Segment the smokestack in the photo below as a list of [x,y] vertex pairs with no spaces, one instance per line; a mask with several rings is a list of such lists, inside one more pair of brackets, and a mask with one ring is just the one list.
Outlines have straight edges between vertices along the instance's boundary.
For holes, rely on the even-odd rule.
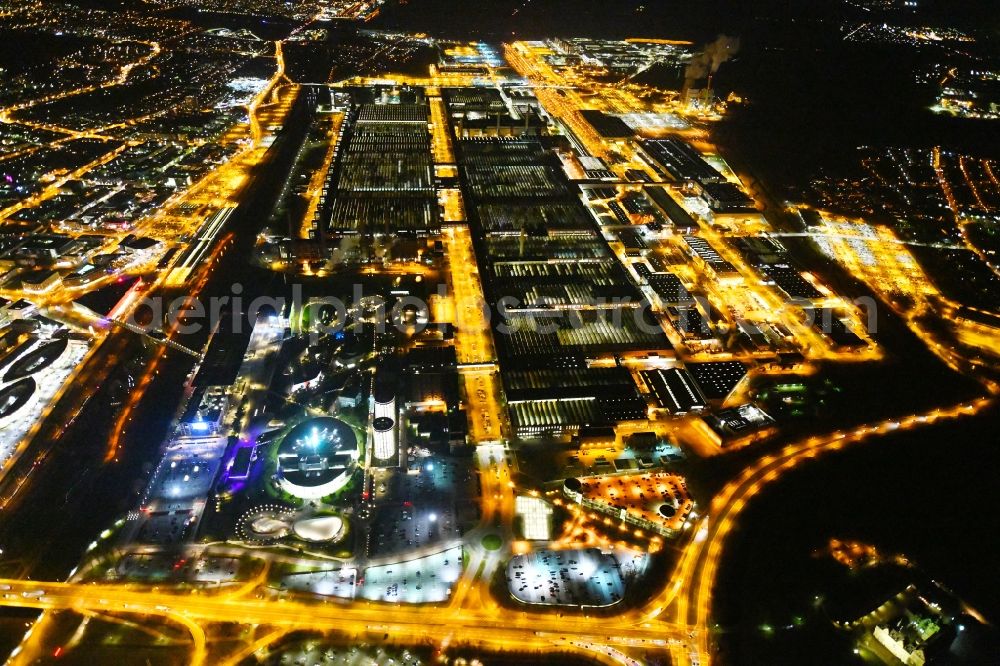
[[700,53],[695,54],[689,62],[685,71],[685,78],[683,94],[685,106],[689,103],[690,99],[689,91],[696,81],[707,78],[706,88],[710,97],[714,74],[718,72],[719,68],[739,51],[740,45],[740,39],[721,35],[712,42],[706,45]]
[[684,92],[687,93],[697,81],[705,77],[708,73],[710,65],[710,61],[705,52],[695,54],[689,62],[685,71]]

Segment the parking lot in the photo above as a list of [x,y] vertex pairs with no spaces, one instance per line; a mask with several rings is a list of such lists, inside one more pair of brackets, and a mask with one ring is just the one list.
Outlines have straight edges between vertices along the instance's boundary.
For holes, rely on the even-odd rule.
[[369,554],[373,556],[402,552],[419,548],[435,543],[460,537],[456,524],[455,511],[451,504],[437,503],[417,504],[405,502],[401,505],[381,506],[373,522],[369,539]]
[[462,567],[462,547],[456,547],[429,556],[408,561],[367,568],[358,593],[361,597],[372,600],[407,603],[431,603],[444,601],[448,598],[452,587],[461,575]]
[[610,606],[620,601],[624,593],[624,583],[616,557],[596,549],[581,549],[560,551],[542,550],[514,557],[508,562],[506,573],[509,591],[516,600],[531,604],[573,606]]

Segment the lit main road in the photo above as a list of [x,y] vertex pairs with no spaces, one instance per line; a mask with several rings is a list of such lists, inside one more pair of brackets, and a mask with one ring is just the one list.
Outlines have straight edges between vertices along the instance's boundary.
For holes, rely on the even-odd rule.
[[495,522],[508,528],[513,523],[514,511],[514,495],[512,491],[514,486],[510,468],[506,461],[510,453],[500,444],[477,446],[476,458],[481,477],[482,493],[484,501],[483,524]]
[[478,610],[456,607],[389,606],[357,603],[349,606],[301,601],[293,598],[261,599],[243,597],[253,586],[244,585],[232,592],[177,594],[110,585],[36,582],[13,580],[0,581],[1,605],[97,613],[120,612],[183,619],[194,637],[192,659],[204,653],[201,623],[240,621],[244,623],[322,629],[356,635],[386,633],[405,641],[421,635],[462,644],[515,646],[520,650],[560,650],[570,643],[588,648],[592,657],[615,663],[633,664],[634,651],[669,650],[675,662],[706,664],[711,660],[708,631],[713,587],[725,542],[745,507],[763,488],[797,466],[824,454],[883,435],[978,413],[993,404],[988,397],[976,401],[895,420],[888,420],[794,443],[752,464],[716,496],[682,553],[680,563],[667,585],[646,607],[611,618],[568,617],[504,610],[494,605]]
[[[82,86],[74,89],[57,93],[0,109],[0,124],[16,124],[31,128],[59,133],[65,136],[48,144],[51,148],[68,140],[87,139],[110,140],[104,131],[112,128],[124,126],[124,123],[90,131],[78,130],[25,120],[15,117],[16,114],[42,104],[61,100],[97,90],[121,85],[126,82],[132,70],[145,65],[160,55],[162,46],[156,42],[139,42],[149,47],[149,52],[137,60],[122,66],[114,78],[101,83]],[[0,220],[4,219],[24,208],[34,206],[57,195],[64,183],[80,178],[86,173],[112,160],[129,147],[129,143],[123,143],[120,147],[101,156],[71,173],[61,177],[39,193],[1,211]]]
[[473,364],[494,363],[496,359],[487,307],[479,278],[478,268],[473,249],[471,234],[467,226],[458,225],[446,228],[443,237],[448,264],[454,312],[456,353],[460,364]]
[[432,130],[432,147],[435,164],[455,164],[455,157],[446,108],[443,100],[439,97],[432,97],[430,101],[430,107]]
[[[941,147],[934,147],[932,154],[932,165],[948,206],[953,213],[955,224],[966,247],[975,254],[996,274],[1000,276],[1000,267],[995,264],[992,257],[970,239],[968,231],[969,219],[964,215],[945,172]],[[958,163],[965,185],[983,210],[990,210],[983,201],[976,185],[970,177],[966,166],[965,157],[960,157]],[[1000,184],[988,161],[984,160],[984,171],[994,185]]]
[[325,128],[325,139],[327,143],[327,147],[322,165],[315,170],[310,180],[306,195],[308,204],[299,229],[299,238],[308,239],[310,231],[313,227],[326,179],[337,153],[343,129],[345,116],[342,112],[332,113]]
[[[69,610],[85,614],[123,613],[177,621],[192,635],[191,663],[199,664],[209,660],[208,624],[237,622],[293,629],[306,628],[333,631],[355,636],[387,634],[403,642],[428,637],[440,642],[500,647],[522,651],[574,651],[604,663],[641,664],[646,652],[669,652],[674,663],[710,663],[709,626],[712,592],[726,540],[747,504],[768,485],[802,463],[829,452],[882,435],[981,411],[992,403],[984,400],[799,441],[754,462],[720,491],[683,545],[677,569],[648,606],[613,617],[558,616],[556,610],[524,612],[500,608],[488,592],[489,573],[500,557],[477,549],[448,606],[404,606],[359,602],[344,604],[287,596],[275,597],[262,591],[261,580],[248,581],[233,591],[179,593],[125,586],[0,580],[0,605]],[[452,287],[452,321],[456,321],[456,345],[467,389],[472,437],[476,443],[503,441],[506,411],[495,367],[495,352],[468,228],[460,224],[445,232]],[[488,444],[478,447],[478,463],[483,475],[483,524],[467,538],[467,545],[491,530],[510,536],[515,485],[501,457],[506,455],[502,445]],[[278,68],[274,78],[250,106],[251,147],[242,161],[220,171],[223,182],[208,193],[215,198],[231,184],[237,192],[247,166],[262,155],[266,113],[284,75],[281,44],[276,45]],[[40,656],[31,640],[13,663],[28,663]],[[447,146],[438,143],[437,162],[451,159]],[[108,454],[113,460],[117,440],[112,439]],[[131,403],[123,412],[123,419],[129,418]],[[135,392],[141,397],[144,378]],[[272,640],[277,631],[260,640]],[[153,374],[159,358],[149,368]]]
[[[560,618],[551,614],[502,614],[447,608],[405,607],[376,604],[351,605],[305,603],[292,599],[264,600],[229,594],[197,594],[181,595],[112,585],[49,583],[0,579],[3,605],[28,608],[72,610],[79,613],[124,613],[182,621],[194,637],[189,663],[202,664],[206,656],[204,623],[237,623],[335,631],[351,636],[387,634],[396,639],[432,638],[437,641],[531,651],[563,651],[571,641],[582,652],[607,663],[636,663],[625,653],[631,649],[661,651],[668,640],[679,641],[690,632],[687,627],[677,627],[664,622],[647,623],[649,627],[633,626],[605,618]],[[33,641],[12,660],[13,664],[28,663],[40,655],[35,653]]]
[[285,66],[282,41],[275,41],[275,57],[277,65],[275,74],[258,96],[254,98],[248,108],[248,112],[250,121],[250,133],[253,144],[259,144],[263,136],[263,132],[260,121],[258,117],[258,110],[270,94],[274,92],[277,85],[281,80],[285,78]]
[[[865,224],[859,220],[824,218],[818,238],[824,251],[838,262],[852,275],[860,279],[899,315],[932,352],[956,372],[977,377],[991,393],[1000,392],[1000,387],[979,372],[985,363],[977,357],[981,351],[992,352],[1000,343],[1000,335],[996,328],[981,325],[964,316],[962,307],[939,291],[931,277],[924,271],[919,262],[890,230]],[[942,322],[944,327],[928,327],[927,320]],[[900,307],[901,293],[910,302],[907,307]]]
[[479,527],[467,533],[463,536],[470,558],[453,590],[450,608],[488,609],[494,613],[499,612],[499,607],[490,590],[490,585],[498,568],[505,560],[510,551],[506,548],[492,551],[486,550],[482,545],[483,536],[499,534],[507,544],[514,538],[513,524],[515,513],[515,489],[510,466],[507,462],[510,453],[503,444],[482,444],[476,448],[475,458],[481,485],[481,511]]
[[26,198],[0,211],[0,220],[4,220],[22,209],[35,206],[58,195],[65,184],[73,180],[77,180],[90,171],[107,163],[120,155],[128,148],[129,144],[125,143],[103,154],[90,162],[67,174],[58,178],[35,195]]
[[0,122],[11,123],[16,123],[31,127],[64,133],[77,138],[84,136],[93,136],[93,134],[49,125],[29,122],[14,118],[13,114],[29,109],[42,104],[53,102],[91,92],[97,90],[122,85],[127,81],[130,74],[135,68],[144,66],[161,54],[161,45],[156,41],[146,42],[131,39],[131,43],[143,44],[149,48],[149,52],[139,59],[121,66],[117,75],[111,79],[97,84],[87,85],[61,92],[48,95],[8,107],[0,110]]
[[509,431],[503,394],[496,365],[496,356],[487,305],[483,293],[469,229],[464,225],[455,225],[445,229],[443,236],[446,255],[448,259],[451,290],[449,319],[455,323],[455,347],[463,378],[472,439],[475,443],[494,442],[504,439]]
[[975,401],[898,419],[892,419],[791,444],[774,454],[765,456],[748,467],[713,499],[708,512],[695,526],[693,538],[685,550],[669,585],[648,607],[647,617],[658,617],[673,603],[675,622],[698,628],[696,649],[691,659],[707,664],[711,656],[707,628],[711,614],[712,594],[726,538],[737,524],[740,515],[752,499],[767,486],[798,465],[825,454],[896,431],[903,431],[949,419],[973,415],[991,406],[993,402],[991,398],[981,398]]
[[[257,116],[265,114],[264,103],[268,97],[275,95],[279,83],[284,77],[284,63],[281,42],[275,42],[276,68],[272,77],[248,107],[251,121],[251,140],[246,148],[221,167],[213,171],[185,192],[173,205],[184,203],[205,205],[208,212],[214,208],[238,203],[247,182],[250,170],[264,159],[267,149],[264,143],[263,124]],[[135,409],[144,396],[166,356],[167,346],[160,345],[129,395],[128,400],[119,415],[108,443],[105,461],[110,462],[116,459],[123,434],[130,423]],[[228,247],[231,237],[224,236],[214,247],[201,264],[193,272],[193,277],[187,281],[187,299],[183,308],[191,306],[206,283],[215,264]],[[287,101],[270,110],[271,119],[281,121],[287,116],[291,104]],[[172,272],[173,266],[166,266],[160,273],[150,289],[150,293],[158,288]],[[166,333],[168,340],[174,336],[180,324],[179,318],[173,322]],[[204,217],[196,218],[189,223],[196,229],[210,213],[206,212]],[[154,226],[163,220],[165,213],[146,222],[147,226]]]

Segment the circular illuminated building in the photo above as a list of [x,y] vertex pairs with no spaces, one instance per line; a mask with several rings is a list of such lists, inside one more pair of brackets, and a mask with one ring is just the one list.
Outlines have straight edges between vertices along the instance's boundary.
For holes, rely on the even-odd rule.
[[347,484],[356,466],[358,455],[358,445],[354,431],[345,423],[335,418],[321,417],[304,421],[293,428],[284,438],[278,448],[278,468],[279,486],[285,491],[300,499],[316,499],[336,493]]
[[65,352],[68,346],[68,339],[64,338],[41,344],[32,351],[18,358],[10,367],[3,377],[3,382],[12,382],[39,372],[51,365]]
[[669,503],[665,503],[659,506],[658,512],[662,517],[667,519],[671,519],[675,516],[677,512],[677,507],[673,504]]
[[345,524],[342,518],[335,516],[324,516],[297,520],[292,527],[295,536],[305,541],[334,543],[341,540],[345,533]]
[[395,422],[391,417],[385,416],[374,418],[372,425],[374,436],[374,456],[379,460],[385,461],[391,458],[396,452],[395,439]]
[[0,389],[0,419],[4,419],[9,416],[12,416],[27,404],[34,394],[37,387],[34,378],[27,377],[10,384]]
[[289,528],[287,522],[270,516],[261,516],[251,522],[250,526],[255,534],[262,538],[273,539],[278,539],[287,535]]
[[275,504],[266,504],[254,507],[242,515],[237,525],[237,532],[240,538],[246,542],[258,544],[272,544],[292,534],[294,520],[297,514],[295,510],[289,507]]

